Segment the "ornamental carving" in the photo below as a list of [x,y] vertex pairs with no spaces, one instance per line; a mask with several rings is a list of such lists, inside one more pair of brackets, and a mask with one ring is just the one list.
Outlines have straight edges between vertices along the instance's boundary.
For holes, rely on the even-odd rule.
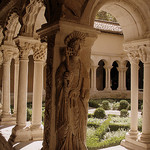
[[140,61],[138,60],[140,60],[145,63],[148,62],[150,62],[150,40],[148,39],[144,39],[142,40],[132,41],[124,44],[124,49],[128,54],[129,59],[130,57],[130,61],[137,63]]
[[11,45],[2,45],[0,48],[1,50],[2,55],[3,53],[3,63],[8,63],[6,62],[10,63],[13,57],[14,58],[18,56],[18,49],[15,47]]
[[45,43],[46,44],[42,43],[43,44],[40,43],[33,45],[33,59],[36,61],[45,61],[46,59],[46,58],[47,44]]
[[69,150],[73,149],[78,150],[86,150],[85,141],[86,125],[87,119],[89,91],[89,79],[87,70],[82,62],[80,58],[81,44],[84,41],[86,34],[79,32],[75,31],[66,37],[64,43],[66,44],[65,53],[65,59],[60,65],[57,70],[56,75],[56,83],[55,81],[56,87],[56,117],[55,115],[56,123],[56,150]]
[[5,50],[3,52],[3,63],[5,63],[9,62],[10,63],[13,57],[13,51]]
[[16,44],[18,47],[19,51],[19,55],[20,59],[28,59],[28,54],[29,56],[30,51],[32,48],[32,44],[31,43],[18,40],[17,39]]
[[130,60],[130,62],[138,64],[140,58],[139,55],[138,50],[134,50],[136,51],[131,51],[127,54]]
[[51,138],[50,140],[51,132],[51,124],[53,124],[52,117],[52,96],[53,88],[51,87],[55,86],[53,84],[53,69],[54,71],[53,67],[53,63],[54,47],[56,35],[54,35],[56,34],[52,35],[47,38],[49,45],[49,51],[47,51],[47,62],[46,73],[47,77],[46,82],[46,92],[45,107],[45,111],[44,128],[44,133],[43,148],[41,149],[46,150],[50,148],[50,142]]

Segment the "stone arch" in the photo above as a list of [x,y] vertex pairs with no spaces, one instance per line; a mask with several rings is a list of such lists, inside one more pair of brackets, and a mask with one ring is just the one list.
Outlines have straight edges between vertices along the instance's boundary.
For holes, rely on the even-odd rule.
[[40,1],[32,0],[28,5],[26,8],[26,12],[24,16],[22,18],[22,24],[23,22],[21,29],[20,34],[23,35],[31,37],[33,36],[35,23],[38,15],[43,5],[44,4]]
[[[80,21],[84,24],[88,24],[92,26],[93,26],[95,17],[99,9],[101,9],[110,13],[117,19],[122,28],[124,36],[125,41],[133,40],[141,38],[143,38],[149,35],[146,35],[146,33],[149,29],[148,20],[146,23],[146,10],[149,11],[148,6],[146,6],[145,2],[142,2],[142,6],[141,8],[141,3],[133,0],[129,1],[121,0],[104,0],[100,1],[92,1],[94,2],[89,1],[89,3],[88,3]],[[145,11],[142,10],[145,9]]]
[[101,59],[98,64],[98,67],[96,71],[96,86],[98,91],[100,91],[104,90],[105,86],[106,74],[104,67],[106,63],[106,60],[102,59]]

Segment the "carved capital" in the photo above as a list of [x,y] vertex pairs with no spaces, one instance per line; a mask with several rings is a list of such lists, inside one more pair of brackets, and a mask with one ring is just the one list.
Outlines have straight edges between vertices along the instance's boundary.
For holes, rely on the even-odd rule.
[[47,48],[47,44],[45,43],[35,43],[37,44],[33,45],[33,59],[36,61],[45,61],[46,60]]
[[15,56],[18,55],[18,49],[16,47],[9,45],[3,45],[1,46],[1,50],[3,53],[3,63],[5,63],[9,62],[10,63],[12,59],[13,58],[17,57]]
[[142,40],[138,40],[129,42],[124,44],[124,50],[127,51],[128,55],[128,58],[129,56],[131,62],[138,63],[140,59],[143,63],[150,63],[150,39],[144,39]]
[[111,65],[104,65],[105,70],[106,69],[110,69],[110,70],[114,67]]
[[28,59],[29,54],[31,49],[32,49],[32,44],[28,41],[23,40],[19,39],[18,39],[16,40],[15,40],[17,47],[18,45],[19,53],[19,58],[22,59]]
[[133,51],[128,52],[128,54],[127,54],[131,63],[138,64],[139,62],[139,58],[140,60],[139,54],[137,50]]

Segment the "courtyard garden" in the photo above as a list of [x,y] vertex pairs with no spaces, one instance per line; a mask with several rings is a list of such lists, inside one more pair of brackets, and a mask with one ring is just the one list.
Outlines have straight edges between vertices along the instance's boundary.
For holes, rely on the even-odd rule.
[[[94,100],[90,99],[89,102],[89,109],[87,127],[87,133],[86,142],[88,149],[89,150],[95,150],[108,147],[119,145],[122,140],[125,139],[125,134],[129,131],[130,127],[130,116],[129,118],[131,106],[130,105],[130,100],[126,100],[106,99],[96,99]],[[138,106],[139,110],[138,129],[140,131],[142,131],[142,115],[143,101],[139,100]],[[32,119],[32,104],[31,102],[27,104],[27,121],[31,121]],[[42,108],[42,123],[44,120],[45,104],[43,101]],[[13,112],[13,108],[11,108],[12,113]]]
[[[125,138],[126,132],[128,132],[130,128],[130,120],[129,113],[131,108],[130,105],[130,100],[126,100],[102,99],[104,100],[100,99],[98,100],[90,100],[89,103],[89,107],[94,110],[92,114],[90,110],[90,113],[88,114],[87,133],[87,137],[86,141],[88,149],[91,150],[95,150],[108,147],[113,146],[119,145],[121,141]],[[138,130],[141,131],[142,131],[142,119],[141,115],[142,105],[142,101],[139,101],[139,112],[140,116],[138,120]],[[111,112],[118,112],[116,113],[112,113],[111,115]],[[107,111],[107,115],[106,113]]]

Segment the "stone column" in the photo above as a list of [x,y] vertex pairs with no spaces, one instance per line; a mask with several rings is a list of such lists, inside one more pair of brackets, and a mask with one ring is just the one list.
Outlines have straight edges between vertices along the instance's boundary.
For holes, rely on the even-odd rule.
[[41,124],[42,122],[42,103],[43,85],[43,73],[44,65],[46,58],[46,51],[47,45],[43,43],[44,44],[36,44],[34,47],[34,52],[33,56],[34,60],[34,73],[33,90],[33,94],[32,111],[32,123],[31,127],[32,137],[33,140],[39,140],[43,139],[43,125]]
[[110,74],[112,66],[109,66],[105,65],[104,68],[105,68],[106,76],[105,89],[103,90],[111,91],[111,78]]
[[93,69],[93,87],[94,91],[97,91],[96,82],[96,71],[98,66],[94,66]]
[[16,117],[17,111],[17,106],[18,92],[18,87],[19,73],[19,58],[17,58],[15,59],[14,70],[15,68],[14,73],[14,112],[13,116]]
[[31,39],[27,37],[21,37],[21,36],[16,39],[16,43],[18,47],[20,52],[19,61],[19,77],[18,94],[17,112],[17,115],[16,126],[13,128],[11,138],[10,136],[10,141],[14,142],[21,141],[27,141],[31,139],[31,133],[29,128],[27,127],[26,126],[27,106],[27,94],[28,76],[28,58],[29,52],[31,48],[31,44],[29,42]]
[[150,114],[149,116],[150,112],[150,77],[149,79],[150,75],[150,47],[147,46],[142,50],[143,58],[142,60],[144,64],[144,82],[143,99],[143,114],[142,129],[142,133],[140,139],[141,142],[146,144],[149,149],[150,147]]
[[91,82],[91,90],[94,90],[94,70],[92,65],[91,70],[91,80],[90,78]]
[[126,90],[126,69],[127,71],[126,67],[118,67],[117,69],[119,73],[119,80],[118,84],[119,83],[117,91],[118,90],[122,90],[120,91],[125,90]]
[[123,70],[123,90],[127,90],[126,83],[126,74],[127,68],[126,66]]
[[11,48],[9,47],[7,47],[3,46],[4,51],[3,52],[4,56],[3,67],[3,78],[2,85],[3,93],[2,91],[3,97],[2,95],[3,99],[2,115],[1,118],[1,124],[15,124],[15,120],[12,117],[10,110],[10,68],[11,62],[13,55],[13,51],[9,49]]
[[131,117],[130,130],[128,134],[127,133],[127,137],[129,133],[129,138],[131,138],[136,139],[138,134],[138,79],[139,61],[137,59],[133,59],[132,57],[131,62]]

